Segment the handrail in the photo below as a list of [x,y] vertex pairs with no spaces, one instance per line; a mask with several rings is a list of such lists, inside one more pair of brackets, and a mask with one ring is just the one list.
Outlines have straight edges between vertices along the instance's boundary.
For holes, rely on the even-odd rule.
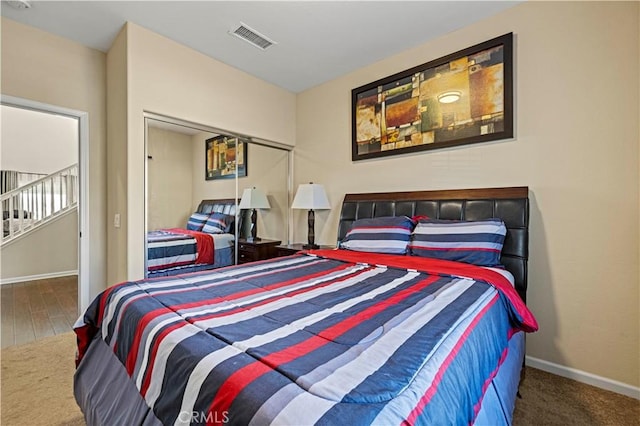
[[[36,180],[32,181],[27,184],[17,188],[11,190],[6,192],[1,195],[0,201],[3,201],[11,195],[20,191],[29,186],[33,186],[51,178],[54,175],[58,175],[65,171],[70,170],[75,168],[77,172],[78,164],[76,163],[71,165],[43,177]],[[35,174],[37,173],[32,173]]]
[[26,232],[36,228],[65,212],[77,206],[78,200],[78,164],[76,163],[21,187],[12,190],[1,195],[0,200],[3,211],[3,231],[2,244],[12,241]]

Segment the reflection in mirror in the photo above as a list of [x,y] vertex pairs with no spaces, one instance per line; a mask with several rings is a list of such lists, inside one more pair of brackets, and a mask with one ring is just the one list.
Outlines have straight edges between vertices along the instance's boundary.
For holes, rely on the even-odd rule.
[[[270,147],[248,143],[248,173],[246,177],[238,179],[239,192],[241,196],[245,194],[245,190],[255,188],[257,192],[265,195],[268,202],[268,207],[260,203],[256,204],[256,237],[262,240],[275,240],[287,245],[288,237],[288,219],[289,215],[288,204],[288,152]],[[246,211],[242,235],[243,239],[251,237],[251,220],[252,208]],[[240,207],[244,207],[243,202]]]
[[193,207],[193,195],[194,163],[193,140],[200,135],[211,137],[215,134],[204,133],[192,128],[170,124],[155,120],[148,120],[147,147],[147,226],[149,230],[184,227]]
[[[249,256],[258,245],[275,245],[279,242],[286,244],[289,238],[290,147],[272,146],[237,135],[226,133],[207,127],[164,117],[146,116],[146,192],[147,196],[146,209],[147,236],[146,241],[146,271],[148,278],[209,269],[246,261],[257,260]],[[259,242],[252,242],[250,247],[246,246],[250,231],[252,210],[240,209],[239,204],[245,189],[256,187],[266,196],[269,208],[256,208],[255,217]]]

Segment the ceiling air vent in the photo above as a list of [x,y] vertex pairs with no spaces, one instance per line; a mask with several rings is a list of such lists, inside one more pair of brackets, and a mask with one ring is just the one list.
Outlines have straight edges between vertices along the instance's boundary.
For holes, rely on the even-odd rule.
[[275,41],[271,40],[245,24],[241,22],[239,26],[229,31],[230,34],[235,36],[263,50],[264,50],[276,43]]

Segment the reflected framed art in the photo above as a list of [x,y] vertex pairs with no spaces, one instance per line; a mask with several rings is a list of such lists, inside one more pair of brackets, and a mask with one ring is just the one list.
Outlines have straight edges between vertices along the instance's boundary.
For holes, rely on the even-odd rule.
[[230,178],[241,177],[247,176],[247,144],[239,138],[231,136],[222,135],[205,140],[205,179],[210,180]]

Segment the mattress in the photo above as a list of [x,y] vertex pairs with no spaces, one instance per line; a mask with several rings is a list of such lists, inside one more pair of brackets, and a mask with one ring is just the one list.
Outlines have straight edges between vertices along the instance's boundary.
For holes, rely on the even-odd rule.
[[345,253],[341,250],[323,250],[170,278],[125,283],[110,288],[97,297],[75,327],[79,342],[74,394],[89,424],[108,424],[122,420],[132,424],[216,424],[398,424],[468,424],[480,419],[503,425],[510,422],[522,357],[521,331],[534,331],[538,325],[507,279],[495,271],[464,264],[399,256]]

